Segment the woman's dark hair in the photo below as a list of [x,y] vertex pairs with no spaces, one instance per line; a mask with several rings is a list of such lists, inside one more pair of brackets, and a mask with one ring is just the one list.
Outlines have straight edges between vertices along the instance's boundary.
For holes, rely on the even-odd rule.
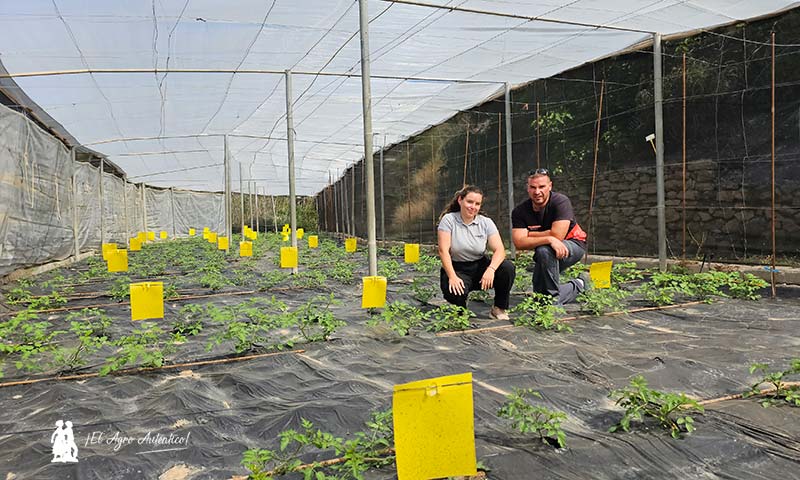
[[483,197],[483,192],[478,186],[472,185],[468,185],[457,191],[451,201],[445,208],[441,213],[439,218],[440,222],[444,215],[452,212],[456,212],[460,211],[459,199],[463,199],[467,194],[471,193],[475,193],[479,194]]

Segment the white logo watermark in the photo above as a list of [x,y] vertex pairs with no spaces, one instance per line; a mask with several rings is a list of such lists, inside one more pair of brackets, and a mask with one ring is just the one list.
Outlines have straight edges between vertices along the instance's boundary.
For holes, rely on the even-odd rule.
[[53,458],[50,463],[78,463],[78,449],[75,443],[73,430],[71,421],[58,420],[56,423],[56,428],[51,437],[50,442],[52,445]]
[[138,455],[159,452],[185,450],[188,446],[189,439],[191,431],[183,435],[177,435],[171,432],[167,435],[160,433],[155,433],[148,431],[145,435],[136,437],[124,435],[118,431],[111,434],[107,432],[95,431],[88,435],[83,447],[105,445],[113,446],[113,451],[117,452],[124,447],[132,445],[147,446],[148,450],[135,453]]
[[[142,450],[134,453],[138,455],[170,451],[187,450],[191,432],[187,432],[183,435],[178,435],[172,432],[166,434],[150,431],[138,436],[128,436],[119,431],[112,432],[94,431],[86,435],[82,448],[93,450],[98,447],[107,446],[116,453],[125,447],[136,445]],[[55,424],[56,428],[50,438],[53,457],[50,463],[78,463],[78,448],[75,441],[75,435],[73,431],[73,425],[71,421],[58,420]]]

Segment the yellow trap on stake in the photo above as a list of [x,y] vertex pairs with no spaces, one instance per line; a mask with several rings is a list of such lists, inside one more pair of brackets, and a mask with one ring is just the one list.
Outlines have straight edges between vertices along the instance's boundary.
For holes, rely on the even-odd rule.
[[140,251],[142,242],[137,238],[131,238],[129,243],[130,243],[129,247],[131,251]]
[[386,302],[387,282],[386,277],[378,276],[367,276],[362,279],[363,283],[362,296],[362,308],[383,308]]
[[123,249],[116,249],[107,253],[107,257],[108,267],[108,272],[123,272],[128,271],[128,254],[127,250]]
[[280,260],[281,264],[281,268],[296,268],[298,265],[298,251],[297,247],[286,246],[288,247],[281,247],[281,255]]
[[239,251],[240,257],[251,257],[253,253],[252,254],[253,251],[252,242],[246,241],[242,241],[244,242],[240,242],[239,247],[240,247]]
[[346,252],[350,252],[351,253],[356,251],[357,247],[357,239],[353,237],[345,239],[345,248]]
[[102,246],[102,255],[103,259],[107,261],[108,259],[108,253],[112,251],[117,249],[118,247],[116,243],[103,243]]
[[594,288],[610,288],[611,284],[610,279],[613,261],[608,261],[606,262],[596,262],[591,264],[590,269],[590,275]]
[[190,228],[189,231],[189,236],[195,236],[196,234],[196,230],[194,228]]
[[418,244],[404,244],[404,262],[408,264],[418,263],[419,259],[420,245]]
[[393,405],[393,417],[398,480],[420,480],[475,475],[477,471],[474,434],[472,373],[461,374],[423,380],[394,386]]
[[218,249],[227,251],[229,248],[229,241],[228,237],[218,237]]
[[160,319],[164,317],[163,286],[163,282],[144,282],[130,284],[131,319],[134,321],[148,319]]
[[309,235],[308,238],[308,247],[312,249],[317,248],[318,246],[318,236],[316,235]]

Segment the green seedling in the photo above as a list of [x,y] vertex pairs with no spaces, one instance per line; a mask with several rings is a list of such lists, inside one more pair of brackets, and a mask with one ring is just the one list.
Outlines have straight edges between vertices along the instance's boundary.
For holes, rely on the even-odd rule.
[[435,256],[424,255],[420,255],[419,259],[417,263],[412,264],[415,271],[425,274],[430,274],[435,272],[441,268],[441,262],[439,258]]
[[612,391],[609,396],[618,405],[626,409],[621,421],[609,429],[610,433],[621,429],[629,433],[632,420],[643,421],[647,418],[655,418],[662,427],[669,430],[672,437],[677,439],[684,433],[692,433],[695,429],[694,420],[690,413],[696,412],[701,413],[705,410],[700,404],[683,393],[677,394],[667,393],[649,389],[643,376],[639,375],[633,378],[628,386],[622,389]]
[[409,285],[407,291],[410,291],[412,297],[416,300],[426,305],[436,293],[436,287],[430,284],[423,278],[416,277],[412,281]]
[[610,288],[600,289],[595,288],[584,292],[578,295],[577,299],[582,305],[583,310],[597,316],[603,315],[610,312],[622,311],[624,307],[623,301],[630,296],[629,292],[620,289],[614,286]]
[[512,394],[508,395],[505,402],[497,413],[498,417],[510,420],[514,429],[523,434],[532,433],[537,434],[543,443],[550,445],[550,440],[555,441],[560,448],[565,448],[565,433],[560,424],[567,419],[566,414],[540,406],[531,405],[528,401],[528,397],[542,398],[541,394],[531,389],[521,389],[515,388]]
[[463,307],[450,304],[446,304],[432,310],[428,314],[428,318],[431,322],[426,329],[433,332],[463,330],[470,328],[470,318],[477,317],[473,312]]
[[397,261],[393,259],[383,260],[378,261],[378,275],[382,276],[387,278],[387,280],[392,280],[400,276],[404,271],[403,266]]
[[[403,336],[407,335],[411,329],[423,323],[427,317],[420,309],[405,303],[399,301],[395,301],[387,305],[381,312],[379,319],[388,324],[389,328],[396,332],[398,335]],[[368,321],[369,326],[377,324],[379,320],[376,317]]]
[[554,305],[554,298],[546,294],[536,293],[531,293],[515,307],[511,309],[513,321],[516,326],[524,326],[533,329],[551,330],[572,332],[572,328],[557,317],[564,314],[565,310],[561,307]]
[[[800,375],[800,358],[791,359],[790,366],[786,370],[773,372],[769,370],[770,366],[764,363],[755,363],[750,366],[750,373],[760,372],[763,376],[756,383],[752,385],[750,391],[746,392],[744,396],[762,396],[761,405],[765,408],[784,401],[795,406],[800,406],[800,385],[789,385],[784,381],[785,377],[796,375]],[[762,395],[761,390],[761,384],[768,384],[772,385],[773,391]]]

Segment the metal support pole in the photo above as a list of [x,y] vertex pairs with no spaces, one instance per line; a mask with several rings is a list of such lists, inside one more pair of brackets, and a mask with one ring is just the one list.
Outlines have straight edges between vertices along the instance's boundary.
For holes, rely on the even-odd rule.
[[241,232],[244,236],[244,204],[243,183],[243,179],[242,162],[239,162],[239,176],[240,208]]
[[356,233],[355,208],[355,163],[351,169],[351,178],[350,201],[349,203],[350,207],[350,215],[351,235],[356,237]]
[[170,200],[171,206],[172,228],[172,236],[173,238],[177,237],[176,219],[175,210],[174,191],[174,187],[170,187]]
[[[254,182],[250,181],[248,184],[249,209],[250,215],[250,225],[251,229],[255,222],[254,198]],[[252,179],[252,173],[251,176]]]
[[506,138],[506,161],[508,196],[508,204],[507,209],[509,217],[508,222],[509,241],[512,260],[516,255],[516,251],[515,246],[512,240],[512,227],[511,212],[514,207],[513,169],[512,144],[511,103],[511,89],[509,83],[505,83],[505,116]]
[[381,188],[380,201],[381,223],[381,239],[384,243],[386,241],[385,228],[385,194],[384,171],[384,153],[386,140],[386,136],[384,133],[383,138],[382,146],[380,152],[380,184]]
[[103,158],[100,158],[99,170],[98,174],[99,182],[98,194],[100,218],[100,237],[101,245],[106,242],[105,232],[106,228],[105,213],[104,208],[105,204],[104,195],[103,181],[104,167],[104,162]]
[[143,230],[142,231],[146,233],[148,228],[147,219],[147,206],[146,199],[145,184],[141,182],[140,187],[142,207],[142,226]]
[[[295,169],[294,148],[294,137],[293,114],[292,108],[293,104],[291,70],[286,70],[285,75],[286,97],[286,115],[287,137],[288,164],[289,172],[289,189],[291,240],[291,245],[297,248],[297,237],[296,230],[297,226],[296,217]],[[292,273],[297,273],[297,269],[295,266]]]
[[78,239],[79,231],[78,213],[77,190],[77,175],[76,152],[75,147],[71,147],[70,152],[72,168],[73,173],[72,174],[71,184],[72,188],[72,214],[73,244],[73,256],[77,259],[79,252],[79,237]]
[[274,232],[276,233],[278,232],[277,221],[276,208],[275,204],[274,197],[275,196],[271,195],[272,210],[273,214]]
[[664,150],[662,72],[661,34],[654,34],[654,89],[655,111],[656,161],[657,207],[659,268],[662,272],[666,271],[666,233],[665,210],[664,173]]
[[127,180],[127,176],[123,176],[123,205],[124,217],[125,233],[125,237],[126,247],[129,243],[130,236],[130,228],[128,216],[127,191],[128,182]]
[[339,204],[337,188],[335,182],[330,184],[332,189],[331,193],[333,198],[333,211],[334,215],[335,231],[337,235],[339,232],[339,221],[338,204]]
[[231,193],[230,155],[228,135],[224,135],[224,191],[225,213],[225,230],[226,237],[230,240],[232,233],[232,220],[231,216],[232,212]]
[[258,187],[256,184],[255,189],[255,218],[256,232],[259,232],[260,228],[259,223],[260,222],[259,215],[260,212],[259,207],[259,202]]
[[369,272],[370,276],[378,275],[378,246],[375,240],[375,163],[372,153],[372,95],[370,83],[369,56],[369,13],[367,9],[367,0],[358,0],[358,7],[361,36],[361,107],[363,111],[364,125],[364,161],[366,165],[367,189],[366,193],[367,211],[367,243],[369,250]]

